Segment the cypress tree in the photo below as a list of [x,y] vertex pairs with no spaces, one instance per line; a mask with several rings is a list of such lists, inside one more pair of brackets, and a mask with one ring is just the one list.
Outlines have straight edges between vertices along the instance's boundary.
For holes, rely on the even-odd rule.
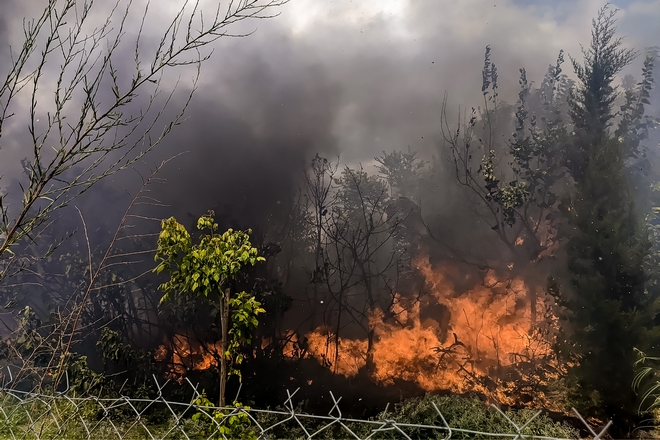
[[584,62],[580,63],[572,57],[570,58],[577,78],[577,86],[569,92],[569,115],[574,126],[572,148],[566,152],[566,164],[572,177],[579,183],[584,178],[593,149],[597,148],[603,138],[608,136],[608,129],[614,117],[612,106],[618,95],[617,87],[612,84],[618,73],[636,57],[636,51],[622,48],[622,38],[616,38],[616,10],[611,10],[607,5],[599,10],[597,17],[592,22],[592,40],[588,49],[583,49]]
[[643,268],[649,245],[644,226],[636,213],[634,204],[628,190],[620,144],[615,140],[603,138],[592,151],[581,182],[577,183],[575,196],[562,207],[568,217],[566,250],[569,287],[555,292],[564,311],[563,318],[568,322],[559,349],[561,355],[574,363],[569,372],[569,388],[576,405],[583,410],[591,410],[615,419],[618,429],[630,424],[634,416],[635,396],[631,388],[633,377],[634,348],[643,343],[645,329],[652,325],[648,311],[648,296],[645,292],[646,277]]
[[630,149],[625,145],[627,137],[618,132],[616,137],[610,136],[609,129],[615,114],[611,108],[619,93],[613,83],[616,76],[637,55],[634,51],[621,48],[622,38],[615,38],[616,10],[612,11],[605,5],[593,22],[592,39],[589,49],[584,51],[584,64],[572,59],[579,86],[569,95],[570,113],[573,125],[573,138],[565,154],[566,166],[575,184],[574,193],[560,206],[568,218],[564,230],[567,261],[566,287],[561,289],[555,284],[550,284],[550,291],[555,295],[562,310],[560,314],[565,321],[558,349],[564,359],[571,361],[568,378],[570,394],[578,408],[596,415],[606,416],[614,420],[616,433],[621,434],[630,429],[635,416],[635,396],[631,387],[634,374],[634,348],[647,345],[649,331],[654,325],[655,303],[645,288],[647,277],[643,268],[650,247],[645,223],[636,210],[625,165]]

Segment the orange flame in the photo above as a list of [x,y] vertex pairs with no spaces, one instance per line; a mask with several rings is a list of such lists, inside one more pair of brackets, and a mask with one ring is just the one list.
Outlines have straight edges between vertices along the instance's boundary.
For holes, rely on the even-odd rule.
[[[539,330],[556,324],[556,319],[547,313],[543,298],[536,300],[536,315],[550,317],[549,322],[532,323],[529,289],[523,279],[499,280],[492,269],[486,273],[483,283],[459,295],[448,276],[450,268],[433,268],[427,256],[416,261],[417,268],[424,276],[431,293],[431,300],[425,303],[408,300],[396,294],[391,312],[397,319],[384,319],[385,315],[380,309],[373,312],[370,321],[375,334],[373,349],[374,366],[370,374],[378,383],[391,384],[397,379],[411,381],[426,391],[446,390],[459,393],[477,391],[508,404],[516,403],[521,388],[526,382],[538,384],[550,377],[550,373],[543,376],[538,370],[553,364],[543,371],[557,371],[558,366],[552,350],[553,332]],[[354,376],[366,365],[368,341],[337,338],[325,329],[320,328],[307,335],[310,354],[324,365],[331,365],[336,373],[349,377]],[[424,308],[434,307],[435,313],[427,313],[422,319]],[[533,394],[537,400],[544,398],[543,394],[535,389]]]
[[221,350],[221,341],[211,344],[202,344],[194,338],[179,334],[175,334],[168,349],[167,345],[160,345],[154,354],[154,359],[159,362],[166,362],[169,370],[166,375],[171,379],[181,380],[188,371],[203,371],[213,367],[217,367],[219,362]]

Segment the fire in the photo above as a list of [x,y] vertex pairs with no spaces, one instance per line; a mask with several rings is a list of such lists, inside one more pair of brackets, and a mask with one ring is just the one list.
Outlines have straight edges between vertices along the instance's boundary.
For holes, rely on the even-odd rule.
[[[365,355],[367,348],[367,341],[339,338],[339,345],[340,349],[338,353],[336,341],[332,339],[328,331],[325,329],[314,332],[307,335],[308,350],[326,366],[333,366],[333,372],[349,377],[355,376],[365,363]],[[340,361],[335,361],[337,355]]]
[[[525,387],[543,384],[559,369],[552,350],[553,332],[548,329],[557,322],[546,310],[543,297],[536,300],[536,316],[548,318],[542,322],[532,322],[529,288],[522,278],[500,280],[492,269],[487,272],[481,284],[466,292],[458,293],[451,280],[449,267],[433,268],[427,256],[416,260],[417,270],[423,275],[430,294],[426,301],[412,301],[396,294],[389,316],[394,315],[396,319],[388,319],[382,310],[373,311],[370,321],[375,334],[373,349],[373,367],[369,373],[374,380],[383,384],[391,384],[396,380],[412,381],[424,390],[431,391],[445,390],[460,393],[472,391],[480,392],[503,403],[514,404]],[[367,340],[354,340],[336,337],[322,327],[307,335],[310,354],[323,364],[329,366],[337,373],[348,377],[355,376],[366,364],[368,345]],[[543,393],[526,388],[537,399],[543,399]]]
[[196,340],[187,336],[179,334],[175,334],[168,349],[164,344],[159,346],[154,355],[154,359],[159,362],[167,362],[169,370],[167,374],[172,379],[181,379],[189,371],[203,371],[213,367],[217,367],[219,362],[221,350],[221,342],[217,342],[213,344],[203,344]]

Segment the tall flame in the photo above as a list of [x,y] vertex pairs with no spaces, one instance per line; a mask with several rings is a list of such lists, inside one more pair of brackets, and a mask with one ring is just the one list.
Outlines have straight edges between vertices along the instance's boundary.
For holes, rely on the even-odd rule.
[[[396,379],[410,381],[427,391],[445,390],[460,393],[471,391],[481,392],[503,403],[517,403],[523,385],[538,385],[557,375],[558,366],[552,350],[553,334],[551,327],[556,324],[556,318],[548,314],[542,297],[536,301],[536,315],[548,318],[541,323],[532,323],[528,287],[522,278],[500,280],[492,269],[487,272],[482,283],[468,291],[458,294],[448,275],[449,267],[432,267],[428,257],[421,257],[416,262],[417,269],[424,277],[431,296],[424,303],[396,296],[390,314],[397,319],[386,319],[382,310],[375,310],[370,318],[374,334],[372,378],[381,384],[392,384]],[[336,373],[349,377],[354,376],[366,365],[368,341],[337,338],[322,327],[307,335],[309,353],[320,362],[331,366]],[[543,399],[543,393],[534,390],[535,399]],[[424,308],[431,308],[435,313],[423,313]]]

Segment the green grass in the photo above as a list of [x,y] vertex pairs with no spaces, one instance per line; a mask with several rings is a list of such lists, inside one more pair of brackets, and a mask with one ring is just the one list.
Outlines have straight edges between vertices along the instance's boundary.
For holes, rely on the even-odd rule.
[[[35,400],[23,405],[10,395],[0,396],[0,438],[49,439],[111,439],[134,440],[152,438],[138,422],[135,412],[126,405],[116,405],[105,412],[97,403],[88,400],[74,404],[64,399],[56,399],[47,403]],[[422,398],[408,400],[395,406],[394,410],[381,414],[372,420],[381,422],[392,420],[401,423],[437,426],[445,426],[434,405],[438,407],[450,427],[475,431],[514,434],[516,429],[497,411],[476,398],[428,395]],[[153,437],[174,440],[186,438],[181,429],[192,439],[209,438],[210,420],[204,416],[195,421],[192,416],[197,412],[192,409],[184,413],[180,426],[176,426],[175,419],[164,404],[160,403],[149,408],[141,420]],[[578,438],[578,432],[565,424],[553,421],[548,416],[540,415],[523,430],[522,434],[562,438]],[[363,438],[368,436],[377,424],[346,422],[344,427],[336,423],[314,437],[321,439],[351,438],[347,428]],[[266,432],[265,438],[305,438],[305,432],[294,419]],[[446,438],[447,431],[410,427],[401,427],[410,438],[431,439]],[[252,416],[263,426],[270,426],[288,417],[284,415],[251,412]],[[233,428],[237,438],[252,439],[258,437],[261,431],[256,425],[245,424],[237,429]],[[520,427],[536,413],[529,410],[505,412]],[[328,424],[330,420],[316,420],[300,418],[308,432],[313,432]],[[453,431],[451,439],[484,439],[497,437]],[[391,429],[377,434],[374,439],[402,438],[398,431]],[[89,437],[85,428],[92,430]],[[243,417],[241,423],[248,419]]]

